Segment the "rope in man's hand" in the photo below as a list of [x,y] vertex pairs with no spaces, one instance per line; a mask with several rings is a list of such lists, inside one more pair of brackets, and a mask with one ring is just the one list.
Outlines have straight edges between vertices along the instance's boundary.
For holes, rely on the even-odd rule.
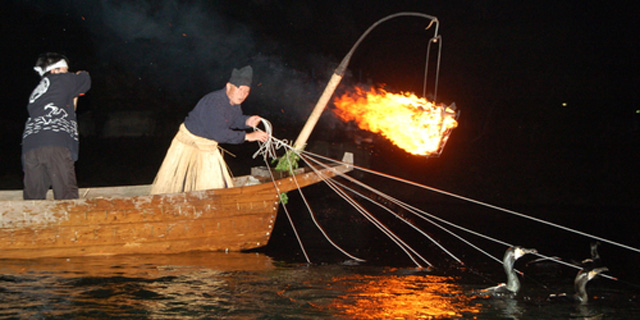
[[[287,147],[288,145],[287,140],[280,140],[272,136],[272,124],[267,120],[261,117],[261,122],[265,128],[264,130],[268,135],[268,139],[264,142],[258,141],[259,149],[254,153],[253,158],[255,158],[262,153],[266,163],[270,157],[273,160],[278,158],[276,151],[277,150],[283,147]],[[264,131],[257,127],[253,127],[254,131]]]

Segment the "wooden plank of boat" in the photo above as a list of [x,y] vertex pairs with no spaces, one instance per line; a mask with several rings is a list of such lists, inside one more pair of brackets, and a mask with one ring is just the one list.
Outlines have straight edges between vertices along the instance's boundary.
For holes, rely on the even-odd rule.
[[291,177],[283,177],[271,182],[246,176],[236,179],[240,184],[253,183],[232,188],[207,190],[170,194],[148,195],[150,186],[128,186],[81,189],[82,198],[71,200],[14,200],[20,191],[0,191],[0,258],[28,258],[90,256],[132,254],[168,254],[192,251],[239,251],[257,248],[267,244],[276,219],[279,203],[278,192],[287,192],[300,187],[304,187],[352,170],[352,165],[340,164],[321,169],[319,174],[308,169]]

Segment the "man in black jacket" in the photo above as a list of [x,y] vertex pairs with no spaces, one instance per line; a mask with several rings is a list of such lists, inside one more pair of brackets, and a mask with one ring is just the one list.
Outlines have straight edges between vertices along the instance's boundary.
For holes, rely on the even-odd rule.
[[44,53],[38,58],[34,70],[41,76],[41,80],[29,97],[29,102],[27,106],[29,117],[26,122],[22,138],[22,159],[24,174],[24,185],[23,196],[25,200],[32,199],[45,199],[47,191],[51,186],[55,199],[73,199],[78,198],[78,189],[75,171],[75,162],[78,158],[79,139],[76,114],[77,98],[83,95],[90,89],[91,79],[87,71],[79,71],[75,73],[68,73],[68,59],[63,55],[56,53]]
[[210,93],[201,98],[194,108],[188,115],[175,136],[152,185],[150,193],[155,194],[233,187],[232,177],[219,149],[218,143],[231,144],[238,144],[248,141],[264,141],[268,140],[268,134],[263,131],[246,132],[245,130],[257,126],[261,121],[261,117],[256,115],[244,115],[241,106],[250,93],[253,72],[251,66],[246,66],[240,69],[233,69],[231,76],[225,87]]

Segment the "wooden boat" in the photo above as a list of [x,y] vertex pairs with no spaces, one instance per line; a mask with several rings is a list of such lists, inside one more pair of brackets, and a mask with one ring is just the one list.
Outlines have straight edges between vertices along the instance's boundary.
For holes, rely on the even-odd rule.
[[0,191],[0,259],[14,258],[18,259],[31,258],[115,255],[128,254],[169,254],[193,251],[241,251],[265,246],[269,240],[276,218],[279,206],[279,192],[286,192],[310,185],[352,170],[353,156],[347,153],[343,161],[347,163],[318,168],[318,173],[308,168],[300,169],[293,176],[284,176],[272,181],[269,177],[252,175],[234,178],[237,187],[169,194],[149,195],[150,185],[89,188],[80,188],[81,198],[72,200],[22,200],[22,190]]

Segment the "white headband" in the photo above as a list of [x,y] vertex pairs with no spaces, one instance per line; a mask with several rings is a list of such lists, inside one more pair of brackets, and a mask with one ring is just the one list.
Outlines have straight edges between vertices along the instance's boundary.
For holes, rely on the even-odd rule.
[[40,66],[35,66],[34,69],[40,76],[42,76],[46,73],[54,69],[59,68],[65,67],[68,68],[68,66],[65,59],[61,59],[61,60],[47,67],[43,70]]

